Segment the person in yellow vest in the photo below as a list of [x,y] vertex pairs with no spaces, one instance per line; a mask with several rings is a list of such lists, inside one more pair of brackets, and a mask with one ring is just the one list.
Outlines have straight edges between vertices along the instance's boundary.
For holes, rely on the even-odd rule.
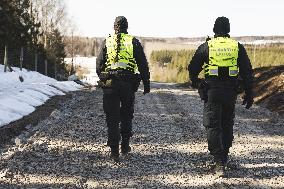
[[96,72],[100,79],[99,85],[103,88],[103,106],[106,116],[106,120],[108,131],[108,140],[107,144],[111,149],[111,156],[115,161],[119,161],[119,143],[121,139],[121,153],[126,154],[130,152],[131,148],[129,144],[130,138],[132,135],[132,122],[134,110],[134,104],[135,94],[142,79],[144,86],[144,94],[149,93],[150,91],[150,76],[148,64],[143,48],[138,39],[128,34],[127,30],[128,28],[128,20],[123,16],[119,16],[115,18],[114,26],[115,34],[111,35],[104,40],[101,46],[100,52],[97,58],[96,67]]
[[[199,46],[192,59],[188,67],[189,75],[193,88],[197,88],[204,103],[203,120],[203,125],[205,126],[207,133],[208,148],[211,154],[214,158],[214,165],[213,167],[218,177],[221,177],[225,175],[225,170],[228,160],[229,149],[232,145],[233,138],[233,129],[235,113],[235,106],[237,95],[238,76],[244,80],[245,92],[243,104],[248,109],[252,106],[253,102],[252,85],[253,82],[252,67],[244,46],[233,39],[231,39],[229,34],[230,30],[230,26],[229,19],[225,17],[218,17],[215,22],[213,30],[215,34],[214,38],[207,41]],[[199,82],[198,77],[199,73],[204,69],[205,80]]]

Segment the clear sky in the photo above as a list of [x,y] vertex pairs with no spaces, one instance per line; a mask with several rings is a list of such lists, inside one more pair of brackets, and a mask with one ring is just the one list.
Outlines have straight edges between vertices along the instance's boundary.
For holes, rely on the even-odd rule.
[[94,37],[103,37],[113,33],[113,23],[116,16],[124,16],[128,19],[129,27],[129,33],[134,35],[141,36],[166,37],[196,37],[210,35],[214,35],[212,30],[215,19],[219,16],[225,16],[230,19],[231,27],[231,36],[266,35],[280,35],[284,36],[284,0],[66,0],[69,14],[73,19],[78,28],[80,34],[85,36]]

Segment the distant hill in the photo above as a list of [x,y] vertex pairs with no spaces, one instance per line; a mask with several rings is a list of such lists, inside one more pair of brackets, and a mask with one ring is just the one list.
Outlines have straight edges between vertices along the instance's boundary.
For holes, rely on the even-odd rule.
[[[185,49],[196,48],[197,45],[202,43],[206,41],[207,36],[202,37],[188,38],[181,37],[171,38],[144,37],[136,36],[141,42],[145,49],[147,55],[148,57],[152,50],[167,49],[173,50],[174,49]],[[71,57],[72,55],[76,55],[88,57],[93,56],[97,56],[99,52],[99,49],[104,38],[100,37],[91,37],[74,36],[73,39],[69,36],[66,36],[64,40],[65,40],[67,57]],[[238,37],[231,37],[241,42],[250,43],[256,41],[264,41],[284,43],[284,36],[242,36]]]

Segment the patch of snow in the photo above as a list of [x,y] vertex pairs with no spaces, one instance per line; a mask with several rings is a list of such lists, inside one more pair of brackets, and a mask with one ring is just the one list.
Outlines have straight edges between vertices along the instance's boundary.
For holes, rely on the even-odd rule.
[[[0,65],[0,127],[9,123],[17,120],[33,112],[37,106],[44,104],[47,100],[53,96],[58,95],[65,95],[66,92],[80,90],[81,86],[72,81],[66,81],[60,82],[52,78],[43,75],[37,72],[33,71],[29,71],[25,69],[20,70],[19,68],[13,67],[14,72],[4,72],[4,65]],[[22,83],[19,79],[20,75],[24,80]]]

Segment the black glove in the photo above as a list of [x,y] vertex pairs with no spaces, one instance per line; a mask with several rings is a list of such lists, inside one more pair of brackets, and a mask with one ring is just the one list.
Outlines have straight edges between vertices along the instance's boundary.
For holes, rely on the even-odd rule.
[[249,94],[246,93],[243,97],[243,101],[242,105],[245,105],[245,108],[248,109],[251,107],[254,101],[252,96],[253,95]]
[[144,93],[144,95],[148,93],[150,93],[150,82],[148,79],[147,81],[143,81],[144,89],[143,95]]
[[206,103],[208,102],[208,96],[207,91],[208,93],[208,87],[209,89],[208,85],[204,79],[203,81],[201,81],[198,88],[198,92],[201,99],[202,100]]

